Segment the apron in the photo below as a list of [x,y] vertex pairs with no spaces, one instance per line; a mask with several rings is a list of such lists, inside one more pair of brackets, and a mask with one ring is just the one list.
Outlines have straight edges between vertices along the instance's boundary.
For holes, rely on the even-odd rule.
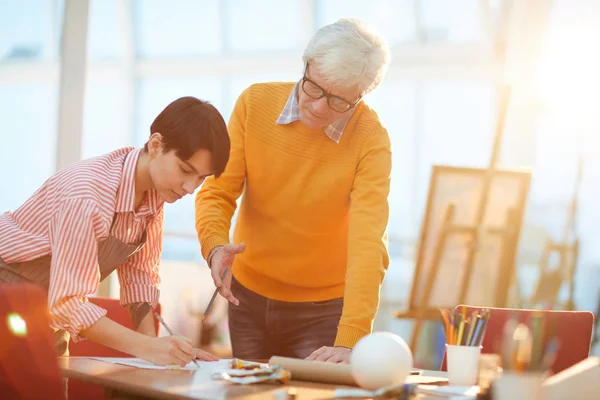
[[[49,286],[51,259],[51,255],[46,255],[26,262],[7,264],[0,258],[0,284],[10,284],[31,283],[36,284],[48,290]],[[98,260],[100,275],[100,281],[102,281],[129,258],[143,248],[147,239],[147,231],[144,231],[140,243],[136,244],[126,244],[110,234],[105,240],[98,242]],[[70,336],[67,331],[53,329],[56,347],[59,356],[69,356],[68,347]],[[115,218],[112,219],[114,224]]]

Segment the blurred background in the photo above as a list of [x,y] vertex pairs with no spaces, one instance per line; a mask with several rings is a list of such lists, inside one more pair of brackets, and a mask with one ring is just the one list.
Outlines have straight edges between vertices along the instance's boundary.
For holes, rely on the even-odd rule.
[[[317,29],[342,17],[357,17],[371,24],[388,40],[392,50],[392,64],[383,85],[365,99],[379,114],[393,141],[393,168],[389,228],[390,266],[384,284],[375,330],[390,330],[408,339],[413,321],[393,318],[392,311],[405,307],[410,295],[432,166],[487,167],[498,122],[500,87],[509,84],[512,90],[498,163],[501,168],[531,171],[532,175],[516,258],[516,286],[514,304],[533,295],[540,276],[539,263],[547,240],[562,241],[574,196],[578,201],[573,233],[579,241],[572,300],[566,283],[560,287],[558,302],[571,308],[598,312],[600,289],[600,119],[598,96],[600,88],[600,1],[589,0],[199,0],[0,0],[0,211],[15,210],[57,169],[76,160],[103,154],[123,146],[142,146],[149,135],[149,125],[160,110],[177,97],[188,95],[211,101],[228,119],[238,94],[252,83],[266,81],[297,81],[302,77],[302,51]],[[214,289],[195,235],[193,195],[166,207],[161,296],[165,318],[177,330],[200,341],[199,317]],[[226,355],[228,347],[226,305],[219,299],[206,339]],[[103,288],[105,295],[119,296],[116,278]],[[433,340],[422,340],[429,361],[436,352]],[[431,326],[423,333],[433,339],[439,337],[439,329]],[[576,191],[578,165],[582,165],[580,188]]]

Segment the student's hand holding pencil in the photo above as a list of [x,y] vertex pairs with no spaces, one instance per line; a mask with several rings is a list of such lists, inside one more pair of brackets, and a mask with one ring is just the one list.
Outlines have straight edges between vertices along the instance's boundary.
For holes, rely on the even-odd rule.
[[185,366],[192,361],[198,366],[196,359],[199,359],[209,361],[216,361],[218,358],[205,351],[196,348],[192,348],[192,343],[190,339],[182,336],[176,335],[174,333],[164,320],[160,314],[154,312],[154,316],[165,329],[166,329],[170,336],[157,338],[162,340],[161,345],[165,342],[165,338],[167,342],[167,355],[164,354],[164,350],[159,345],[159,350],[156,355],[152,356],[149,358],[141,357],[158,365],[174,365]]
[[194,360],[211,361],[217,361],[220,359],[219,358],[212,354],[208,352],[198,348],[194,348],[193,351],[193,355],[192,355]]
[[135,355],[141,358],[161,366],[175,365],[183,367],[190,363],[196,355],[192,346],[190,339],[180,336],[171,336],[150,338],[150,340],[143,348],[141,352]]

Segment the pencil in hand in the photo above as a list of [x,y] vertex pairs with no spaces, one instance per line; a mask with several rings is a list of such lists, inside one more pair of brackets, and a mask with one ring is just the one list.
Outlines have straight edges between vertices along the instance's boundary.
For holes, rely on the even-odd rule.
[[[167,331],[169,334],[169,335],[173,336],[175,335],[160,315],[156,311],[154,314],[155,317]],[[200,366],[197,361],[193,357],[192,361],[196,366],[200,367]]]
[[[219,288],[215,288],[215,289],[207,307],[202,317],[202,321],[204,324],[205,319],[211,308],[219,290]],[[222,283],[224,281],[226,276],[229,269],[230,268],[225,268],[225,269],[222,274],[221,279]]]

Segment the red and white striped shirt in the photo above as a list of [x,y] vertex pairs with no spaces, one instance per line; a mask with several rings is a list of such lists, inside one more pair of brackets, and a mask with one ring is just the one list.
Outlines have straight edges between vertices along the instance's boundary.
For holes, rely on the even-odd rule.
[[148,302],[156,306],[159,296],[158,286],[160,282],[158,266],[162,249],[163,201],[155,190],[150,190],[140,208],[135,212],[135,169],[141,149],[123,148],[105,155],[74,163],[52,176],[18,210],[0,215],[0,257],[7,264],[27,261],[51,254],[51,271],[48,298],[48,305],[52,327],[69,331],[74,341],[80,340],[79,332],[91,326],[107,312],[88,301],[87,296],[96,292],[100,282],[97,243],[107,238],[109,234],[126,243],[138,243],[147,229],[147,244],[117,269],[121,289],[120,296],[122,305],[138,302]]

